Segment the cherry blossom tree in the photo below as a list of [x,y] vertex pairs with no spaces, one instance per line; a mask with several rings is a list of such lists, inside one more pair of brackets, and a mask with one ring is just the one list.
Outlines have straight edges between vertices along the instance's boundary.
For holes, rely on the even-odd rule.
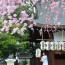
[[17,50],[13,50],[16,49],[16,41],[19,41],[21,43],[28,43],[26,42],[28,39],[28,35],[29,37],[28,29],[27,31],[28,26],[30,26],[29,22],[30,23],[33,19],[33,15],[32,17],[33,11],[31,7],[31,5],[32,7],[31,2],[26,2],[23,0],[0,0],[0,57],[6,57],[7,56],[8,58],[8,55],[14,53],[15,55],[16,51]]
[[[25,24],[25,21],[30,21],[34,19],[33,18],[31,14],[33,14],[33,10],[31,8],[31,4],[32,3],[28,2],[27,3],[21,0],[0,0],[0,15],[1,19],[0,24],[1,22],[0,27],[0,32],[4,32],[12,34],[16,34],[15,33],[22,35],[24,34],[24,29],[25,31],[27,26],[28,26],[27,22]],[[31,10],[30,11],[30,9],[31,9]]]
[[[44,7],[46,12],[45,18],[45,22],[41,23],[43,24],[47,25],[43,27],[47,27],[51,25],[56,25],[53,27],[56,28],[60,26],[62,22],[58,21],[59,18],[62,18],[62,20],[65,16],[65,4],[64,0],[31,0],[33,4],[33,6],[36,6],[37,3],[40,2],[41,6],[45,4],[48,4]],[[44,11],[39,14],[42,15],[42,14]],[[43,8],[43,7],[42,6],[42,8]],[[52,23],[53,23],[54,24],[52,24]]]

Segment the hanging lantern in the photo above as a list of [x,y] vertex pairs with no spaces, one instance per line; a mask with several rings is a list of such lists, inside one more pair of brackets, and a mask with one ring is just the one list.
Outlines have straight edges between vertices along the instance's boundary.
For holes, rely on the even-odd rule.
[[38,58],[42,57],[41,56],[41,51],[38,47],[36,50],[36,52],[35,56]]
[[46,42],[42,41],[40,43],[40,48],[41,50],[45,50],[45,43]]
[[65,51],[65,42],[62,42],[62,50]]
[[45,44],[45,48],[46,50],[50,50],[50,46],[51,46],[49,41],[48,40]]
[[61,42],[57,41],[56,44],[57,48],[56,46],[56,50],[61,50]]
[[50,46],[50,50],[56,50],[56,42],[52,41],[54,42],[50,42],[51,48]]

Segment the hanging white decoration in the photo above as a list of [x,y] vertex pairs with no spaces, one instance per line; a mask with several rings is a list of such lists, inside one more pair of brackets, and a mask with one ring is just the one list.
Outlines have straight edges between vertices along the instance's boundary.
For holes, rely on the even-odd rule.
[[51,48],[50,46],[50,50],[55,50],[55,46],[54,42],[50,42]]
[[56,45],[54,41],[49,43],[51,44],[50,50],[56,50]]
[[45,44],[45,48],[46,50],[50,50],[50,46],[51,46],[49,41],[48,40]]
[[36,52],[35,56],[38,58],[42,57],[41,56],[41,51],[38,47],[36,50]]
[[45,50],[45,41],[41,41],[40,44],[40,48],[41,50]]
[[57,48],[56,46],[56,50],[61,50],[61,42],[57,41],[56,44]]
[[62,50],[65,51],[65,42],[62,42]]
[[53,49],[56,50],[57,48],[56,42],[54,41],[53,45]]

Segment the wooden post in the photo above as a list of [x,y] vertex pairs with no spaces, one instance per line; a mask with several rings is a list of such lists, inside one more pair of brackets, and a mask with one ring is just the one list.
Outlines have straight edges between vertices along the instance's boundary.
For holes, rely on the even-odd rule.
[[43,40],[43,27],[41,27],[42,31],[42,42]]

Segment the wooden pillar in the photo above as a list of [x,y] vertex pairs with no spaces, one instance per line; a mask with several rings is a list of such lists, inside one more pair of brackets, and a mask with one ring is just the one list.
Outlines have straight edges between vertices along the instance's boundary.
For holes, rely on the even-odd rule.
[[48,52],[48,64],[50,65],[54,65],[55,61],[54,63],[54,51],[50,50]]
[[54,58],[55,51],[52,51],[52,65],[55,65],[55,56]]

